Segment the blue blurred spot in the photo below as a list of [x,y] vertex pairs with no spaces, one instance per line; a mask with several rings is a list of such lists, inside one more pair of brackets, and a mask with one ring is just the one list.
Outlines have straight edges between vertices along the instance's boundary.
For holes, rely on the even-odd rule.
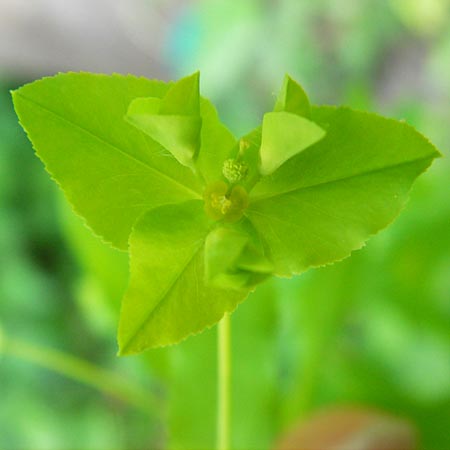
[[201,20],[196,9],[186,9],[173,23],[167,39],[166,44],[163,50],[163,57],[170,67],[176,73],[184,73],[192,66],[192,62],[197,58],[192,57],[200,50],[202,32]]

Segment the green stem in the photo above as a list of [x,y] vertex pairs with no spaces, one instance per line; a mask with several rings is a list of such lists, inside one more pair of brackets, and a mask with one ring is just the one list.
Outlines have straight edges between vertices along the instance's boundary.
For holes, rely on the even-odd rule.
[[147,414],[157,414],[156,399],[148,400],[148,394],[145,390],[135,386],[126,379],[113,372],[98,367],[86,361],[53,349],[43,347],[8,337],[4,333],[0,338],[0,353],[4,353],[38,365],[42,367],[60,374],[96,389],[110,396],[114,397],[139,409]]
[[231,382],[231,323],[229,314],[226,312],[218,326],[218,398],[217,421],[217,450],[230,450],[230,434],[231,392],[230,386]]

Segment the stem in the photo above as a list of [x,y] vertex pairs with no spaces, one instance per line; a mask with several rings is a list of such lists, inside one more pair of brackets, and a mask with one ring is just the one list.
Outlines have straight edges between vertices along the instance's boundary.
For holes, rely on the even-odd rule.
[[218,326],[218,398],[217,421],[217,450],[230,450],[230,432],[231,394],[230,390],[231,380],[231,348],[231,323],[229,314],[226,312]]
[[156,414],[157,409],[155,400],[150,402],[146,399],[148,395],[145,390],[135,386],[127,380],[115,373],[98,367],[89,362],[53,349],[38,346],[16,339],[11,338],[3,334],[0,338],[0,353],[4,353],[38,365],[42,367],[60,374],[96,389],[104,393],[134,406],[147,414]]

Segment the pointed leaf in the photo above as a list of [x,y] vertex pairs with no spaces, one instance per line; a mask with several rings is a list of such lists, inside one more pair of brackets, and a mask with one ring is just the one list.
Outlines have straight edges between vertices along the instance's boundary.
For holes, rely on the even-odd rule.
[[309,267],[330,263],[348,256],[351,251],[361,247],[368,238],[391,222],[405,204],[411,184],[418,175],[425,170],[439,153],[426,139],[406,124],[374,115],[352,111],[346,108],[324,108],[315,109],[313,119],[328,126],[325,139],[294,157],[270,177],[261,180],[251,193],[251,202],[246,214],[265,241],[278,275],[290,275],[304,271]]
[[[221,123],[215,108],[208,100],[201,98],[200,105],[201,124],[200,137],[200,149],[196,158],[195,165],[207,183],[219,180],[222,176],[223,161],[229,156],[230,150],[236,145],[236,140],[228,129]],[[155,114],[159,113],[160,103],[160,99],[156,98],[140,98],[133,101],[129,107],[127,120],[137,126],[137,121],[142,120],[141,128],[145,128],[144,115]]]
[[138,98],[131,103],[126,116],[126,120],[138,129],[142,131],[166,149],[183,165],[189,167],[193,167],[194,162],[194,158],[199,146],[199,134],[201,125],[201,121],[200,117],[176,115],[162,115],[152,112],[157,105],[154,98]]
[[190,168],[194,168],[194,160],[198,152],[200,144],[200,132],[202,123],[200,115],[199,76],[198,72],[193,75],[182,79],[172,85],[162,99],[152,98],[139,98],[131,102],[126,117],[127,121],[148,135],[165,148],[182,164]]
[[68,73],[46,78],[24,86],[13,93],[15,109],[39,157],[45,164],[47,169],[62,188],[77,213],[83,216],[94,232],[121,249],[126,249],[129,234],[136,219],[145,211],[156,206],[199,197],[200,187],[192,172],[166,156],[160,146],[123,120],[129,104],[134,98],[146,96],[162,97],[167,92],[167,84],[136,77],[116,75],[111,76],[82,73]]
[[167,94],[162,98],[161,103],[160,114],[169,115],[187,115],[198,116],[200,113],[199,76],[199,71],[189,76],[183,78],[174,83],[167,92]]
[[261,174],[265,176],[270,174],[280,167],[286,161],[324,137],[325,131],[316,124],[298,115],[286,112],[273,112],[264,115],[262,130],[262,139],[260,152],[261,160]]
[[195,163],[196,167],[206,182],[210,183],[221,179],[222,175],[223,163],[236,143],[236,140],[232,134],[221,122],[215,108],[212,103],[202,98],[201,101],[201,112],[202,124],[200,136],[200,149]]
[[130,237],[130,267],[131,277],[129,287],[123,300],[119,330],[119,346],[121,355],[137,353],[146,349],[175,343],[218,322],[226,311],[230,312],[247,296],[248,290],[230,291],[205,285],[204,276],[204,243],[210,224],[203,210],[203,201],[194,201],[181,204],[164,206],[150,211],[139,219]]
[[306,118],[310,118],[311,112],[310,104],[306,94],[302,87],[294,80],[290,76],[286,74],[282,88],[276,102],[274,109],[275,112],[279,112],[283,111],[300,115]]

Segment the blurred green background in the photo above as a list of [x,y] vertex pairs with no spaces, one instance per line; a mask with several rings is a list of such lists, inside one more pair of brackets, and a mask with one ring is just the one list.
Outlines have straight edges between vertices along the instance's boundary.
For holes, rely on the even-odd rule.
[[[100,244],[72,213],[34,154],[13,113],[9,91],[25,82],[61,70],[119,71],[172,80],[200,68],[202,92],[214,101],[224,122],[239,136],[255,126],[271,107],[285,71],[302,83],[315,104],[342,104],[406,120],[433,141],[447,157],[450,146],[450,0],[291,0],[119,1],[38,1],[33,7],[25,2],[0,1],[0,275],[0,450],[207,449],[214,447],[216,395],[216,329],[212,329],[177,346],[127,358],[117,359],[115,335],[121,296],[127,281],[127,256]],[[409,203],[397,221],[342,263],[309,272],[292,280],[273,279],[260,287],[232,316],[233,378],[233,449],[270,449],[282,431],[294,421],[328,405],[353,404],[374,406],[409,419],[417,427],[422,450],[450,449],[450,167],[448,157],[438,160],[414,186]]]

